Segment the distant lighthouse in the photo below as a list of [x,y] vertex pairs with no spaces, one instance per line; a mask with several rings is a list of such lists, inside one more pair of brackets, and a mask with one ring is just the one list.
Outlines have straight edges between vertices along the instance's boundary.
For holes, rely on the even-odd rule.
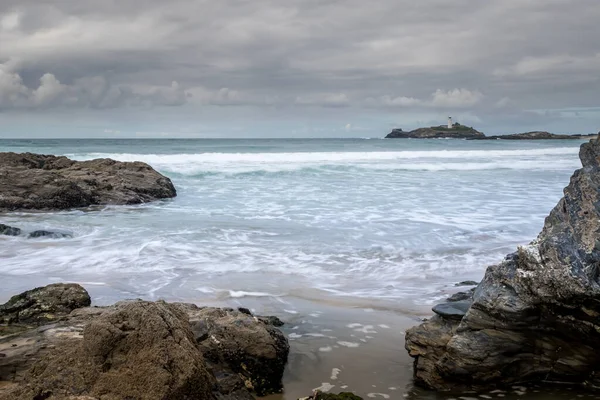
[[452,117],[448,117],[448,129],[452,129],[453,127]]

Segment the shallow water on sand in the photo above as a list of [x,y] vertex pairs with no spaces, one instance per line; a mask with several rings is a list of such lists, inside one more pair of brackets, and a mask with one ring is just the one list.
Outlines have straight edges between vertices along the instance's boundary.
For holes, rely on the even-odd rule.
[[[403,330],[429,314],[431,306],[453,292],[457,281],[481,278],[486,267],[537,235],[549,210],[558,202],[573,170],[581,166],[577,157],[580,141],[506,142],[502,141],[420,140],[0,140],[0,151],[26,151],[62,155],[81,160],[101,157],[145,161],[172,179],[178,191],[177,199],[138,206],[46,213],[10,213],[1,216],[0,222],[27,230],[54,229],[71,232],[74,238],[55,240],[0,236],[0,302],[16,293],[53,282],[79,282],[89,290],[95,304],[110,304],[125,298],[163,299],[203,304],[252,306],[259,312],[280,315],[289,322],[285,329],[291,340],[293,352],[286,378],[286,399],[292,399],[327,382],[338,390],[345,386],[371,398],[402,398],[437,398],[410,387],[411,361],[404,350]],[[334,368],[340,369],[337,380],[330,379]],[[546,398],[570,398],[545,392]]]

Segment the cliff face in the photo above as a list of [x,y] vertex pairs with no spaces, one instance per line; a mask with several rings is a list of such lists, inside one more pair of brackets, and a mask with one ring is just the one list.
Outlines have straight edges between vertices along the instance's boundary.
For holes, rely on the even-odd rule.
[[543,229],[536,240],[507,256],[501,263],[488,267],[484,278],[475,291],[472,303],[462,317],[452,318],[441,314],[406,332],[406,348],[415,360],[415,379],[418,384],[439,390],[479,389],[519,382],[538,381],[581,382],[598,385],[597,375],[600,371],[600,353],[596,351],[600,336],[600,141],[593,140],[581,146],[580,157],[583,167],[575,172],[564,192],[564,196],[546,219]]
[[480,138],[485,138],[484,134],[472,128],[458,124],[454,124],[453,128],[451,129],[446,126],[441,126],[425,128],[420,128],[409,132],[405,132],[400,129],[394,129],[391,133],[386,136],[386,138],[420,138],[424,139],[437,138],[455,138],[459,139]]

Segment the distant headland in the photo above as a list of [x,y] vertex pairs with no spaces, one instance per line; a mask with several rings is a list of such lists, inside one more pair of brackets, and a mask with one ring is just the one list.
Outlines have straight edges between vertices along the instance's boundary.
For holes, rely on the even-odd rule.
[[404,131],[401,129],[394,129],[384,138],[427,139],[456,139],[479,140],[571,140],[584,139],[599,136],[600,132],[596,134],[578,134],[572,135],[551,133],[544,131],[535,131],[523,133],[488,136],[472,127],[465,126],[458,123],[453,123],[450,116],[447,125],[436,126],[420,128],[410,131]]

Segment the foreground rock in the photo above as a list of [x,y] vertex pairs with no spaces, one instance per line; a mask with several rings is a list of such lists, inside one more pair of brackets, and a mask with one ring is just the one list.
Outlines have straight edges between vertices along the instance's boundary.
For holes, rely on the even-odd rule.
[[[67,315],[57,315],[52,324],[42,324],[42,320],[36,318],[19,321],[22,325],[6,324],[4,333],[0,332],[0,389],[0,399],[58,399],[71,398],[102,399],[195,399],[252,400],[255,394],[268,394],[281,391],[281,379],[289,350],[287,341],[281,332],[261,318],[231,309],[201,308],[191,304],[138,301],[123,301],[110,307],[87,307],[76,309]],[[40,293],[57,289],[45,287],[30,292]],[[24,294],[12,298],[30,298],[31,294]],[[40,308],[43,301],[34,306]],[[34,309],[27,314],[35,314]]]
[[27,291],[13,297],[6,303],[0,306],[0,323],[7,324],[38,324],[56,320],[66,316],[75,309],[90,306],[91,300],[87,292],[80,285],[74,284],[52,284],[47,286]]
[[0,153],[0,212],[19,210],[58,210],[99,205],[123,205],[138,204],[155,200],[176,197],[176,191],[170,180],[142,162],[120,162],[109,159],[99,159],[87,161],[74,161],[64,157],[26,153]]
[[546,219],[544,227],[537,239],[510,255],[501,263],[488,268],[484,278],[475,291],[472,302],[460,320],[440,313],[419,326],[406,332],[406,348],[415,359],[415,382],[421,385],[438,390],[475,390],[510,384],[536,381],[584,383],[594,386],[599,386],[600,355],[596,350],[600,335],[600,141],[594,140],[581,146],[580,158],[584,167],[575,172],[564,192],[564,196]]
[[474,128],[455,123],[451,129],[447,126],[442,125],[437,127],[421,128],[412,131],[406,132],[401,129],[394,129],[391,133],[386,136],[386,138],[413,138],[426,139],[447,138],[466,139],[485,138],[484,134],[474,129]]
[[586,136],[574,135],[555,134],[543,131],[533,131],[531,132],[521,133],[517,134],[499,135],[479,137],[475,138],[469,138],[472,140],[580,140]]

